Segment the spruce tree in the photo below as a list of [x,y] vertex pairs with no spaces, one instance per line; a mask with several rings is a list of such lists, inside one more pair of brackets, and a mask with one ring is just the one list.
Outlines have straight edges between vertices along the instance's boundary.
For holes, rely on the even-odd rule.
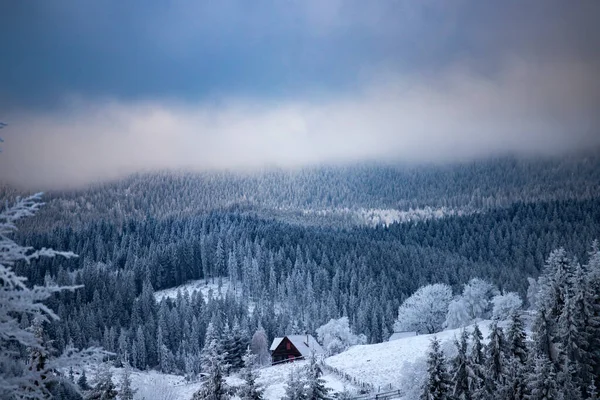
[[129,366],[125,366],[122,376],[121,385],[119,396],[120,400],[133,400],[134,396],[137,391],[138,390],[131,387],[131,381],[130,370]]
[[495,320],[490,327],[490,333],[488,337],[488,343],[486,347],[486,390],[490,396],[497,392],[499,387],[503,386],[505,382],[505,364],[506,340],[502,330]]
[[468,335],[467,330],[463,329],[460,336],[460,340],[455,340],[455,345],[457,349],[457,355],[451,360],[451,366],[452,398],[459,400],[470,400],[472,397],[469,386],[469,374],[468,357],[467,353],[468,349]]
[[256,356],[248,348],[243,358],[244,364],[241,375],[244,380],[244,383],[238,393],[241,400],[263,400],[263,390],[257,383],[257,374],[255,369],[257,365]]
[[440,343],[438,339],[434,337],[431,343],[427,359],[427,377],[423,389],[421,400],[447,400],[451,398],[450,391],[451,384],[446,367],[446,361],[443,353],[440,347]]
[[512,313],[510,323],[506,337],[507,341],[507,350],[510,357],[515,358],[522,364],[525,365],[527,361],[528,355],[526,340],[526,334],[524,328],[524,324],[522,319],[518,312]]
[[529,400],[552,400],[561,399],[562,397],[561,391],[557,384],[556,378],[556,374],[553,363],[549,359],[542,355],[535,358],[534,366],[529,379],[528,386],[530,393]]
[[307,365],[306,378],[306,394],[308,400],[325,400],[330,399],[329,395],[330,389],[325,386],[325,381],[322,377],[323,373],[317,359],[316,355],[313,351],[309,358],[309,364]]
[[104,364],[100,367],[97,378],[96,383],[90,392],[86,395],[86,400],[109,400],[116,399],[118,392],[115,385],[112,380],[112,374],[108,365]]
[[202,370],[207,374],[207,378],[202,388],[193,395],[193,400],[207,399],[208,400],[224,400],[229,399],[229,396],[226,384],[224,378],[225,362],[224,360],[226,355],[219,350],[219,345],[216,339],[214,339],[206,345],[204,351],[202,359]]
[[469,376],[469,385],[470,391],[474,399],[480,399],[484,397],[486,375],[485,370],[485,360],[484,347],[482,342],[483,338],[482,333],[477,324],[475,323],[472,335],[472,342],[471,351],[468,358]]
[[282,400],[307,400],[307,395],[305,385],[305,380],[302,375],[303,371],[298,368],[293,367],[288,377],[285,388],[285,394]]
[[89,383],[88,383],[86,374],[85,370],[83,370],[81,376],[78,378],[77,383],[79,387],[82,391],[86,391],[90,389]]

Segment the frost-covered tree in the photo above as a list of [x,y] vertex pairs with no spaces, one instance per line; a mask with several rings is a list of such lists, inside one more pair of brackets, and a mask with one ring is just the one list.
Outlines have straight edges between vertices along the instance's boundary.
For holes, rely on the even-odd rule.
[[331,389],[325,386],[325,381],[322,377],[323,373],[316,356],[313,351],[310,357],[305,376],[306,376],[306,398],[309,400],[326,400],[330,399],[329,393]]
[[512,292],[494,296],[491,301],[493,306],[492,313],[492,318],[501,321],[509,319],[512,315],[520,310],[522,306],[522,301],[518,293]]
[[238,395],[241,400],[263,400],[263,390],[257,382],[258,375],[255,369],[257,365],[256,358],[258,357],[252,353],[249,348],[248,348],[243,358],[244,366],[241,373],[242,380],[244,378],[244,383],[238,392]]
[[366,337],[363,335],[357,335],[353,333],[349,325],[348,317],[342,317],[338,319],[332,319],[326,324],[319,327],[316,331],[319,342],[323,345],[324,350],[330,355],[337,354],[344,351],[351,346],[366,343]]
[[456,328],[465,326],[482,319],[487,319],[491,317],[492,311],[492,305],[491,301],[494,296],[499,294],[498,289],[493,285],[479,278],[472,278],[464,287],[461,295],[455,297],[449,306],[444,326],[450,328]]
[[427,377],[420,400],[446,400],[451,398],[451,385],[450,378],[447,371],[446,362],[444,355],[440,347],[440,343],[438,339],[434,338],[431,343],[427,359]]
[[134,396],[138,389],[133,389],[131,385],[131,372],[129,366],[125,366],[123,370],[120,389],[119,394],[119,400],[133,400]]
[[470,388],[469,381],[468,348],[468,335],[467,331],[463,329],[461,332],[460,339],[455,339],[455,345],[457,350],[457,354],[451,361],[451,365],[450,378],[452,391],[451,392],[453,399],[460,400],[468,400],[472,399],[472,394]]
[[485,366],[486,374],[486,387],[489,394],[492,395],[498,391],[498,387],[504,384],[506,364],[506,340],[503,331],[498,325],[495,320],[490,326],[490,332],[488,338],[488,342],[486,346],[486,362]]
[[470,324],[473,320],[468,310],[468,307],[466,302],[462,296],[457,296],[450,302],[448,308],[448,312],[444,323],[444,327],[448,328],[453,329],[466,326]]
[[268,365],[271,363],[271,359],[269,351],[269,347],[266,333],[262,327],[260,327],[254,334],[251,341],[251,352],[257,356],[257,361],[259,365]]
[[536,357],[534,367],[529,379],[528,386],[530,393],[529,399],[534,400],[553,400],[562,398],[562,392],[558,386],[556,378],[556,373],[553,364],[549,359],[542,355],[543,356]]
[[415,331],[418,333],[429,334],[441,331],[448,311],[449,304],[452,299],[452,292],[450,287],[445,284],[434,284],[421,287],[414,294],[404,301],[399,308],[397,320],[394,325],[395,332],[406,331]]
[[469,387],[474,399],[478,399],[483,398],[485,390],[486,373],[485,370],[485,357],[482,333],[477,324],[475,325],[472,334],[472,344],[468,359]]
[[285,387],[285,394],[283,398],[285,400],[307,400],[307,396],[305,384],[305,376],[304,378],[305,371],[299,368],[293,367],[290,372]]
[[103,364],[99,369],[96,379],[96,383],[89,393],[86,396],[86,400],[109,400],[116,399],[118,392],[114,383],[112,379],[112,374],[110,368],[107,364]]
[[[25,218],[33,216],[41,206],[41,193],[23,198],[18,198],[14,204],[6,204],[0,213],[0,390],[0,398],[41,398],[48,395],[47,385],[56,377],[55,371],[80,363],[86,354],[78,353],[72,347],[59,358],[53,356],[48,342],[41,333],[44,324],[58,320],[57,314],[43,303],[53,294],[65,290],[74,290],[74,286],[60,287],[50,281],[44,286],[29,287],[25,277],[17,275],[13,268],[18,263],[30,264],[38,258],[61,256],[67,258],[76,257],[73,253],[43,248],[38,250],[16,243],[12,238],[17,229],[17,222]],[[33,319],[37,321],[34,329],[30,329],[21,322]],[[27,352],[30,356],[29,362],[21,356]],[[95,350],[87,351],[87,356],[95,355]]]
[[77,381],[77,383],[79,387],[82,391],[86,391],[90,389],[91,388],[89,385],[87,378],[85,368],[82,372],[82,373]]
[[226,369],[225,360],[226,355],[220,349],[217,340],[214,339],[205,346],[202,361],[202,369],[207,374],[207,378],[202,388],[195,393],[192,400],[198,400],[202,399],[211,400],[224,400],[229,399],[229,396],[226,383],[224,379],[224,370]]
[[506,336],[507,346],[507,351],[510,357],[515,358],[522,364],[525,365],[528,357],[528,351],[526,343],[526,334],[524,328],[524,324],[522,319],[518,313],[512,313],[511,319]]

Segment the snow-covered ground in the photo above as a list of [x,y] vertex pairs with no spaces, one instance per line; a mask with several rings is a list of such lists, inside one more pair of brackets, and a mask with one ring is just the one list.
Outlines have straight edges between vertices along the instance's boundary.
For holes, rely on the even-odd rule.
[[191,281],[185,284],[172,288],[161,290],[154,293],[156,300],[160,301],[164,298],[176,298],[179,291],[183,293],[188,292],[190,296],[195,291],[201,292],[206,300],[207,300],[212,290],[212,298],[217,298],[226,294],[230,284],[228,279],[222,277],[222,285],[219,289],[218,278],[214,278],[214,284],[210,278],[207,284],[204,279]]
[[[357,345],[340,354],[325,359],[327,365],[336,368],[365,383],[371,384],[377,389],[385,390],[402,389],[400,386],[406,375],[412,373],[411,369],[426,356],[431,340],[435,335],[442,343],[442,349],[448,354],[454,350],[453,341],[460,333],[461,329],[442,331],[432,335],[421,335],[408,337],[390,342],[367,345]],[[485,339],[489,333],[489,320],[478,323]],[[465,328],[471,333],[473,327]]]
[[[203,385],[198,382],[192,383],[188,382],[181,376],[165,374],[154,371],[139,371],[131,370],[132,387],[138,391],[135,395],[135,400],[190,400],[195,392]],[[300,361],[293,363],[289,363],[260,369],[257,382],[264,387],[265,400],[279,400],[284,396],[286,383],[291,372],[295,368],[302,368],[306,362]],[[324,378],[326,386],[336,392],[354,388],[346,384],[334,375],[325,373]],[[119,388],[124,369],[118,368],[112,368],[114,382]],[[233,375],[226,378],[227,384],[233,387],[241,385],[243,382],[238,375]],[[94,371],[90,370],[88,374],[93,385]]]
[[[424,361],[433,337],[437,337],[442,343],[442,349],[448,357],[455,355],[454,340],[460,333],[462,329],[453,329],[430,335],[411,336],[393,341],[369,345],[357,345],[340,354],[324,359],[327,365],[336,369],[363,383],[371,384],[378,391],[401,389],[406,391],[410,399],[415,394],[410,391],[419,391],[420,382],[423,378]],[[131,371],[132,386],[137,389],[136,400],[189,400],[200,387],[201,383],[189,383],[180,376],[159,373],[155,371]],[[285,392],[285,385],[292,370],[305,366],[305,360],[260,369],[258,381],[264,388],[265,400],[281,399]],[[328,387],[337,392],[345,390],[357,390],[354,386],[337,375],[325,370],[324,378]],[[486,342],[491,321],[483,321],[478,323]],[[240,386],[242,382],[238,375],[227,376],[227,383],[231,386]],[[119,387],[123,370],[114,368],[113,375],[115,382]],[[87,375],[93,381],[94,372],[90,370]],[[466,331],[472,332],[473,326],[469,326]]]

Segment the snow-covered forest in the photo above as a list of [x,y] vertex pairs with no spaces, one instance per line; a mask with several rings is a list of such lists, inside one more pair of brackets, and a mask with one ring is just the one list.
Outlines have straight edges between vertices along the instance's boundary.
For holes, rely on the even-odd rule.
[[[4,386],[8,393],[31,392],[29,397],[53,395],[62,398],[140,398],[128,375],[151,372],[180,377],[188,385],[196,385],[194,399],[237,397],[259,399],[265,389],[259,367],[271,364],[268,347],[276,336],[311,334],[321,343],[325,353],[286,374],[285,398],[328,398],[335,393],[325,385],[334,373],[349,384],[334,392],[347,398],[380,389],[334,364],[349,349],[386,342],[394,331],[433,336],[448,329],[456,331],[456,349],[433,340],[429,349],[421,348],[422,360],[407,368],[399,358],[396,368],[406,368],[403,380],[421,370],[418,389],[388,384],[404,398],[458,399],[527,398],[593,398],[600,375],[600,254],[596,240],[600,235],[599,157],[522,160],[509,158],[448,166],[413,168],[375,166],[239,175],[147,174],[80,190],[55,192],[37,196],[14,202],[16,189],[6,187],[2,224],[3,303],[12,304],[2,315]],[[302,209],[382,207],[404,210],[449,207],[466,211],[383,224],[361,223],[320,214],[321,218]],[[493,320],[485,339],[473,324]],[[112,376],[114,371],[123,371],[123,383]],[[32,376],[32,364],[43,377]]]

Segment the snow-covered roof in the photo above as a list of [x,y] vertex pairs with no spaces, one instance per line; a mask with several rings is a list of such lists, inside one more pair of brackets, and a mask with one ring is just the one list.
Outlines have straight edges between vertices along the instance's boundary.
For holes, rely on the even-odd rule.
[[287,337],[288,339],[301,354],[306,357],[310,355],[313,350],[317,354],[323,354],[324,352],[322,348],[316,340],[312,335],[290,335],[283,337],[275,338],[270,348],[271,351],[274,351],[279,345],[284,338]]
[[284,338],[283,337],[279,337],[274,339],[272,344],[269,350],[272,351],[274,351]]
[[405,338],[408,337],[416,336],[416,332],[414,331],[405,331],[401,332],[395,332],[389,337],[388,341],[392,341]]

